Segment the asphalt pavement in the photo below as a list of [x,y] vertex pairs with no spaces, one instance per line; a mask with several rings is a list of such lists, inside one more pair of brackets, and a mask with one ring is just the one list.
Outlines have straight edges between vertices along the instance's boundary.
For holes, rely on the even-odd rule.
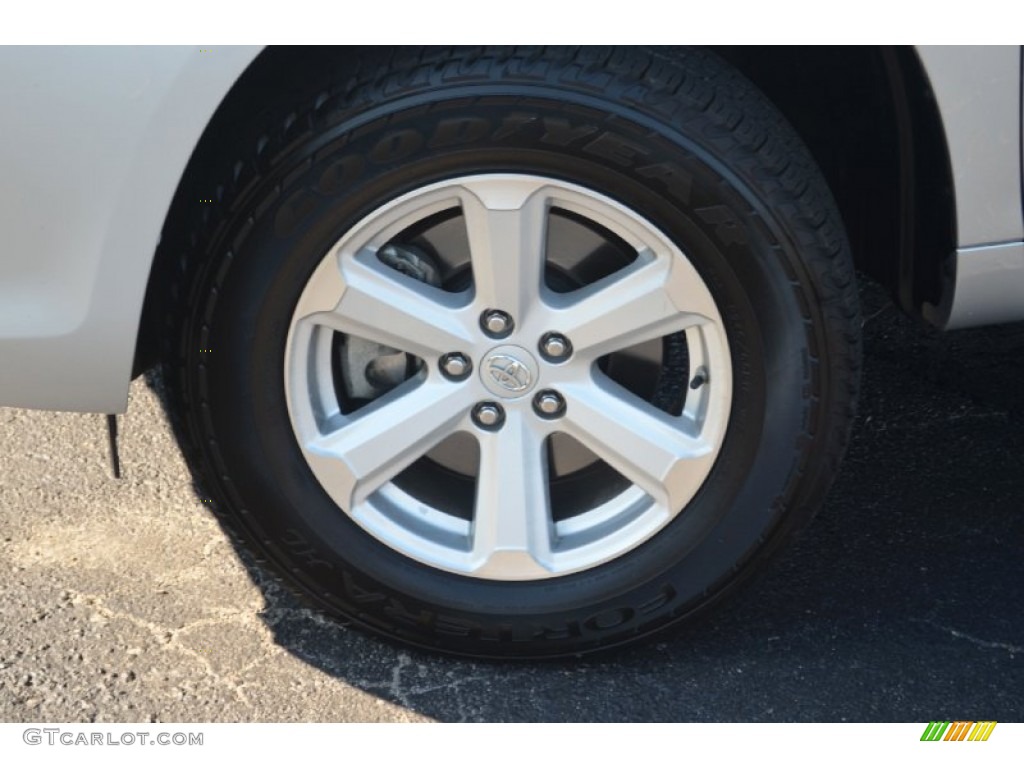
[[132,384],[129,412],[121,420],[124,479],[110,478],[103,416],[0,409],[0,721],[837,721],[1024,720],[1024,324],[940,334],[902,317],[873,286],[864,291],[866,363],[860,418],[841,475],[816,521],[758,579],[699,625],[665,634],[646,645],[587,660],[529,664],[474,663],[403,649],[327,620],[302,607],[234,549],[196,491],[169,429],[155,377]]

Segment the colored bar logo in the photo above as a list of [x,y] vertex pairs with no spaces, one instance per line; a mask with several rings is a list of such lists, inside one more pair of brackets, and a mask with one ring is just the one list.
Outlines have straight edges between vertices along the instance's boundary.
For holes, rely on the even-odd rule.
[[977,722],[959,721],[932,721],[928,725],[921,737],[920,741],[987,741],[997,723],[996,721],[981,721]]

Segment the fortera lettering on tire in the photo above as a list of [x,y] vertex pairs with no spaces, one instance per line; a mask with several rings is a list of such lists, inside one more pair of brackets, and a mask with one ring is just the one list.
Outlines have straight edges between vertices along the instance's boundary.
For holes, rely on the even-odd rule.
[[810,517],[829,487],[851,427],[859,374],[859,316],[850,253],[835,205],[809,153],[772,105],[732,68],[706,50],[619,50],[602,58],[585,49],[491,52],[426,49],[413,53],[367,52],[368,61],[339,63],[325,91],[301,88],[268,111],[276,122],[223,163],[219,200],[189,235],[175,292],[195,298],[173,318],[176,359],[170,378],[184,421],[190,461],[235,531],[291,586],[321,609],[372,631],[432,650],[481,657],[545,657],[578,654],[632,642],[697,614],[738,585]]

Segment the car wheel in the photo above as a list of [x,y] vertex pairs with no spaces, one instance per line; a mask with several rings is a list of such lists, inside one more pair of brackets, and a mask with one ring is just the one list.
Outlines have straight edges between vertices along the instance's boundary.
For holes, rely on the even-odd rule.
[[859,366],[858,310],[851,261],[834,204],[806,149],[763,96],[720,60],[704,51],[583,50],[374,52],[367,61],[339,64],[331,87],[280,113],[282,129],[261,138],[197,235],[181,276],[191,300],[179,303],[173,376],[193,466],[229,524],[286,581],[329,613],[421,647],[485,657],[541,657],[586,652],[643,637],[712,603],[747,575],[817,508],[835,472],[850,428]]

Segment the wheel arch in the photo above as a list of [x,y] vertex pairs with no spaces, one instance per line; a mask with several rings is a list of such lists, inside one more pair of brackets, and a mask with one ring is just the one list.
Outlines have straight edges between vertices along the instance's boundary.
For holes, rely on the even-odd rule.
[[717,48],[718,52],[756,84],[773,101],[808,146],[822,170],[841,211],[858,269],[882,283],[905,311],[921,317],[923,306],[939,302],[951,278],[944,266],[958,245],[957,200],[949,148],[942,118],[929,75],[917,51],[909,47],[773,47],[739,46]]
[[[227,91],[206,125],[182,171],[162,224],[160,243],[152,258],[133,357],[132,378],[136,377],[159,361],[168,303],[179,299],[168,294],[181,249],[182,238],[186,237],[197,220],[209,214],[208,206],[219,205],[222,194],[224,159],[237,151],[240,143],[263,141],[263,132],[271,128],[261,124],[261,117],[272,112],[278,100],[286,99],[295,76],[316,79],[324,76],[322,64],[325,56],[357,56],[357,48],[340,46],[328,53],[327,49],[310,47],[293,48],[269,46],[259,51]],[[239,126],[244,126],[244,134],[238,135]]]

